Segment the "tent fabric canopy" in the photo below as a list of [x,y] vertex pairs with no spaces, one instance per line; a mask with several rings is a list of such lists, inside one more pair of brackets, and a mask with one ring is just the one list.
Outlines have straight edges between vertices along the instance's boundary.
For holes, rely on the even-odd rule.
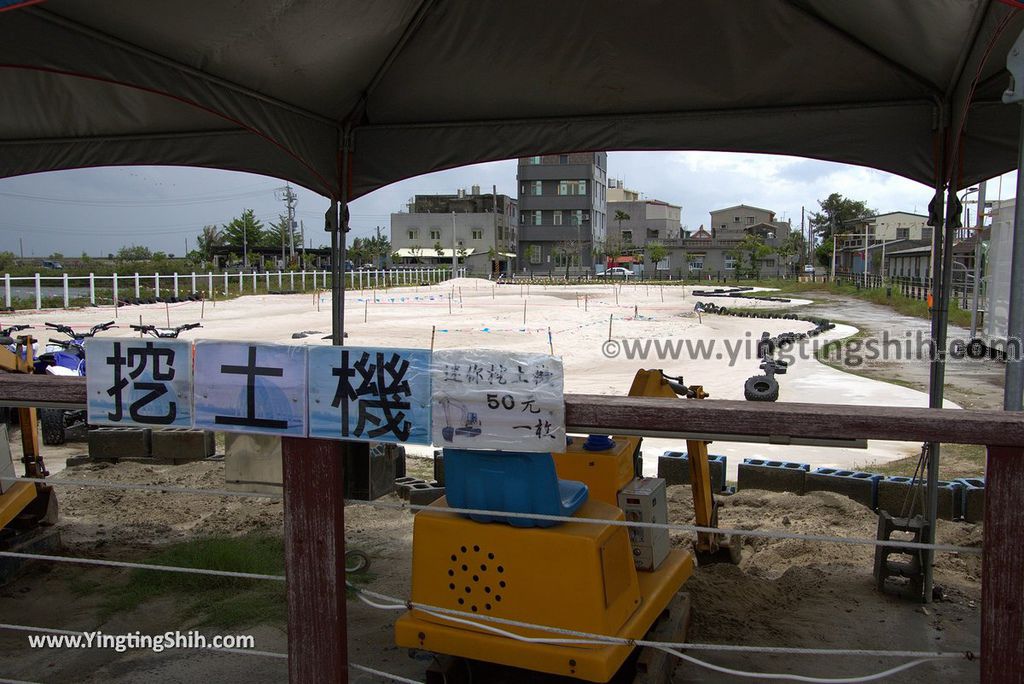
[[176,3],[48,0],[0,12],[0,91],[5,94],[0,126],[0,176],[100,165],[181,164],[254,172],[292,181],[333,198],[341,195],[341,141],[351,132],[350,199],[406,177],[477,162],[546,153],[589,150],[712,150],[789,154],[874,167],[931,185],[936,183],[936,127],[946,121],[962,153],[950,172],[959,187],[1016,167],[1019,109],[999,101],[1008,81],[1006,54],[1024,25],[1022,13],[997,0],[768,0],[764,2],[567,0],[555,3],[539,0],[390,0],[386,2],[299,0],[184,0]]

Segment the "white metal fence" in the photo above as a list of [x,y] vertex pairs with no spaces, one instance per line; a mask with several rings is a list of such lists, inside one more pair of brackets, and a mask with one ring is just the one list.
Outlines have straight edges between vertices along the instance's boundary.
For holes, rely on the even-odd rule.
[[[69,308],[72,301],[87,301],[91,305],[120,302],[130,298],[168,298],[197,293],[207,297],[237,295],[262,291],[299,292],[330,288],[330,270],[301,270],[303,271],[196,273],[147,274],[73,275],[42,276],[38,273],[28,276],[3,275],[4,304],[9,310],[14,302],[34,301],[34,309],[43,309],[44,298],[59,298],[64,308]],[[348,271],[344,273],[346,289],[361,289],[395,287],[438,283],[452,278],[452,269],[430,268],[411,268],[407,269]],[[455,271],[457,277],[465,275],[465,268]]]

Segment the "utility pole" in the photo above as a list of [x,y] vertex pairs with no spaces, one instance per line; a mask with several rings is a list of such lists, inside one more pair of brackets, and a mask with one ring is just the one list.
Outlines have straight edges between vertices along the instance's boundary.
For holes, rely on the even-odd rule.
[[300,242],[302,249],[303,265],[305,264],[306,248],[306,243],[304,233],[304,222],[300,220]]
[[490,271],[492,275],[494,273],[496,264],[499,260],[500,253],[498,237],[498,224],[497,213],[498,209],[497,202],[496,184],[492,184],[492,189],[493,236],[495,256],[490,265]]
[[456,276],[458,259],[456,249],[457,245],[456,232],[456,212],[452,210],[452,228],[453,234],[452,243],[453,247],[452,260],[452,278]]
[[294,242],[295,224],[295,209],[298,198],[296,194],[291,188],[289,183],[284,188],[280,188],[275,192],[277,199],[285,202],[287,211],[287,222],[286,231],[288,238],[288,255],[289,259],[294,259],[295,253]]
[[979,190],[977,199],[978,203],[976,228],[974,232],[975,243],[974,248],[973,279],[970,339],[974,340],[977,336],[977,325],[981,271],[980,266],[982,252],[981,247],[981,240],[986,210],[986,181],[982,181],[979,185]]
[[20,258],[24,258],[23,242],[23,238],[19,237],[19,244]]
[[246,270],[248,268],[247,247],[247,232],[246,223],[243,219],[242,223],[243,227],[243,270]]

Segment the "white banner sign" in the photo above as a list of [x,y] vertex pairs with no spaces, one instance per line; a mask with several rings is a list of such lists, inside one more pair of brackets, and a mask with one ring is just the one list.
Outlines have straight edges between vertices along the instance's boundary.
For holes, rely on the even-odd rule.
[[433,401],[432,432],[434,446],[476,449],[497,449],[538,452],[559,451],[565,448],[565,429],[562,362],[560,358],[547,355],[503,351],[463,350],[434,351],[431,372]]

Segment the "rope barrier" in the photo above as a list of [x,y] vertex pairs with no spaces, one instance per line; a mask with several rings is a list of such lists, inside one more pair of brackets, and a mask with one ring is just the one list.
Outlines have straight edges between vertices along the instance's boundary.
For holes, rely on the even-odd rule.
[[[905,541],[809,534],[782,531],[698,526],[680,523],[653,523],[623,520],[612,520],[561,516],[536,513],[521,513],[479,509],[444,507],[381,501],[346,500],[346,505],[363,505],[384,509],[417,511],[424,510],[447,514],[480,515],[548,521],[606,525],[697,533],[710,533],[772,539],[785,539],[814,542],[915,549],[929,549],[941,552],[981,556],[982,548]],[[31,478],[0,478],[0,482],[31,482],[55,485],[89,486],[113,490],[117,489],[220,496],[283,498],[283,494],[272,493],[264,494],[212,489],[197,489],[184,487],[127,483],[107,483],[92,481]]]
[[225,571],[208,569],[135,563],[131,562],[61,556],[5,551],[0,551],[0,557],[6,557],[87,565],[124,568],[129,569],[146,570],[217,576],[244,579],[280,581],[285,581],[285,576]]
[[[933,660],[956,659],[975,660],[973,653],[868,650],[864,649],[820,649],[660,642],[641,639],[629,639],[589,633],[464,612],[413,602],[402,602],[397,598],[348,585],[360,600],[372,607],[388,610],[397,609],[417,609],[436,618],[468,626],[522,642],[561,645],[620,645],[650,647],[710,670],[742,677],[775,680],[781,679],[826,684],[848,684],[878,680]],[[777,655],[783,654],[871,657],[911,657],[917,659],[883,671],[858,677],[842,678],[821,678],[782,673],[749,672],[722,667],[682,653],[676,649],[761,653]],[[528,637],[480,623],[493,622],[577,638]],[[389,605],[377,604],[365,596],[392,601]]]

